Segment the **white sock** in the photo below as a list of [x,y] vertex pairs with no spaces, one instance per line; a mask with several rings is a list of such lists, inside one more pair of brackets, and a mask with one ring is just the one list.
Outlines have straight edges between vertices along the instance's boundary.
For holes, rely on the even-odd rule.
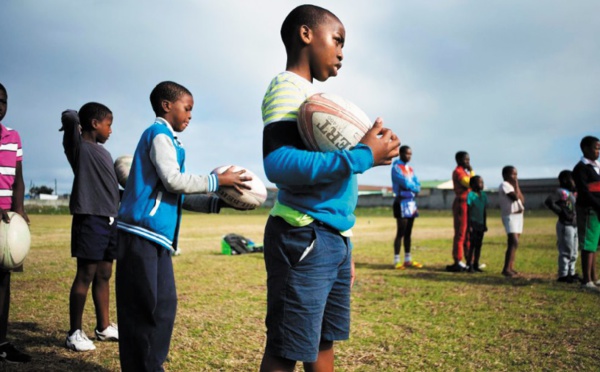
[[411,256],[411,254],[409,253],[405,253],[405,262],[410,262],[412,261]]
[[399,254],[395,254],[394,257],[394,264],[396,264],[400,262],[400,256]]

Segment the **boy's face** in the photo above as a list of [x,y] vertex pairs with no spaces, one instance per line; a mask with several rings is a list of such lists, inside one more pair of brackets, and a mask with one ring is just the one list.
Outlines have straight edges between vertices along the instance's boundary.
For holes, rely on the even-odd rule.
[[309,48],[309,60],[311,77],[321,82],[325,81],[332,76],[337,76],[338,70],[341,69],[343,56],[342,50],[345,40],[345,28],[339,20],[331,16],[327,16],[325,21],[312,30],[312,38],[307,47]]
[[459,164],[461,166],[465,168],[470,168],[470,158],[469,154],[466,154],[461,160]]
[[175,132],[182,132],[187,128],[192,117],[191,113],[193,108],[194,102],[193,97],[188,94],[184,94],[179,99],[174,102],[166,101],[163,102],[163,108],[165,112],[163,117],[170,123]]
[[513,168],[511,172],[506,176],[505,181],[506,181],[513,184],[516,183],[518,174],[516,168]]
[[0,121],[4,118],[7,111],[7,93],[0,89]]
[[484,189],[484,182],[482,178],[479,178],[477,181],[476,185],[477,187],[477,191],[480,191]]
[[598,160],[600,153],[600,142],[596,142],[589,146],[583,149],[583,153],[584,157],[588,159],[593,161]]
[[412,155],[412,150],[409,148],[404,151],[405,152],[400,153],[400,158],[404,163],[408,163],[411,159]]
[[92,125],[96,133],[96,141],[103,144],[108,140],[112,131],[111,127],[112,127],[113,118],[112,114],[108,114],[105,118],[99,121],[95,119],[92,121]]

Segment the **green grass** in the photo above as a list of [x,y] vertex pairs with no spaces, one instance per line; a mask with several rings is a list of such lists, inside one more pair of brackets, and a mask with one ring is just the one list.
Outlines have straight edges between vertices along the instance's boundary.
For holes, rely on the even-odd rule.
[[[491,212],[481,260],[488,265],[484,274],[448,273],[443,269],[451,260],[452,220],[449,212],[424,211],[415,224],[413,235],[413,258],[425,264],[424,269],[400,271],[391,268],[395,223],[388,208],[359,210],[353,240],[357,274],[352,300],[353,320],[350,340],[336,344],[336,368],[341,371],[380,371],[425,370],[464,371],[487,370],[495,371],[600,370],[600,318],[598,314],[600,296],[580,290],[578,286],[556,283],[555,218],[546,212],[527,213],[515,267],[523,275],[509,280],[500,275],[506,239],[497,213]],[[257,371],[265,339],[265,274],[262,254],[224,256],[220,254],[220,238],[227,233],[236,232],[260,243],[267,214],[262,210],[248,214],[231,211],[216,216],[189,214],[184,215],[181,237],[182,255],[174,258],[179,304],[169,362],[164,365],[168,371]],[[77,353],[66,350],[63,344],[68,325],[68,294],[75,272],[75,261],[70,258],[70,215],[30,215],[33,245],[23,273],[13,274],[9,338],[33,355],[34,361],[26,366],[0,365],[9,371],[119,371],[117,343],[98,343],[96,352]],[[84,316],[84,330],[91,335],[95,325],[92,301],[89,297]],[[113,294],[111,301],[111,317],[116,320]]]

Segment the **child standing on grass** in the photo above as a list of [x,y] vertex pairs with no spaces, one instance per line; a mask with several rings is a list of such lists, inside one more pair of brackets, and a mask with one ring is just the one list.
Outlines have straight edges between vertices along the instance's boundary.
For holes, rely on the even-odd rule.
[[576,263],[578,255],[578,246],[577,223],[575,205],[576,201],[575,192],[575,184],[572,176],[572,172],[568,170],[564,170],[559,173],[558,178],[560,187],[551,195],[549,195],[545,201],[546,206],[559,216],[556,225],[557,242],[558,252],[558,282],[574,283],[580,281],[576,273]]
[[95,350],[95,346],[82,329],[82,318],[89,287],[92,286],[92,296],[96,312],[96,341],[117,341],[119,337],[117,326],[109,321],[109,281],[112,275],[112,264],[116,257],[117,229],[115,220],[119,201],[119,189],[111,155],[103,146],[112,133],[113,115],[109,108],[99,103],[91,102],[83,105],[78,112],[71,110],[64,111],[62,115],[63,147],[74,174],[74,178],[69,207],[72,215],[71,246],[71,255],[77,259],[77,271],[70,291],[69,302],[70,328],[65,343],[66,347],[75,351],[88,351]]
[[[0,169],[0,209],[1,219],[6,223],[11,223],[7,211],[14,211],[23,217],[29,224],[29,219],[24,209],[24,199],[25,189],[22,168],[23,151],[20,136],[16,130],[6,127],[0,123]],[[31,360],[31,356],[24,353],[15,348],[12,343],[7,341],[8,322],[10,306],[10,300],[11,270],[0,268],[0,361],[19,363],[26,363]],[[6,88],[0,83],[0,121],[4,119],[7,111],[8,97]],[[23,271],[23,266],[11,271]]]
[[523,229],[524,203],[524,197],[519,187],[517,169],[513,166],[505,166],[502,170],[503,181],[499,187],[499,201],[501,212],[501,218],[507,234],[507,249],[505,255],[505,260],[502,272],[503,276],[512,277],[518,274],[514,269],[514,263],[519,240],[521,234]]
[[359,144],[352,149],[329,152],[312,152],[307,150],[300,137],[297,126],[298,109],[305,99],[314,93],[313,80],[324,81],[337,74],[341,66],[346,33],[342,22],[331,11],[312,5],[302,5],[291,11],[282,24],[281,35],[287,54],[286,71],[279,74],[272,80],[264,97],[262,107],[263,123],[263,162],[267,178],[278,186],[279,194],[265,227],[264,252],[267,275],[267,341],[260,369],[264,371],[293,371],[297,361],[302,361],[306,371],[334,370],[334,341],[347,339],[349,335],[350,311],[350,291],[354,276],[354,266],[351,252],[350,231],[355,221],[354,211],[357,201],[357,174],[377,165],[391,164],[393,157],[398,156],[399,140],[389,129],[384,129],[382,120],[378,118]]
[[572,176],[576,186],[577,195],[576,206],[577,221],[579,245],[581,249],[582,275],[582,287],[589,290],[600,292],[600,281],[597,280],[596,263],[596,254],[600,240],[600,163],[598,160],[600,153],[600,141],[597,137],[587,136],[580,141],[580,146],[583,156],[573,169]]
[[469,187],[470,178],[475,175],[470,163],[470,155],[465,151],[458,151],[455,155],[455,159],[457,166],[452,174],[452,178],[455,197],[452,207],[454,226],[454,233],[452,254],[454,263],[446,266],[446,270],[452,272],[460,272],[466,269],[466,264],[462,263],[463,256],[469,248],[467,209],[466,199],[470,190]]
[[154,123],[143,132],[136,149],[119,211],[119,238],[116,277],[117,312],[120,325],[119,354],[122,371],[163,371],[162,365],[167,357],[176,313],[177,297],[171,256],[176,251],[181,218],[182,208],[209,213],[218,213],[223,205],[217,196],[199,195],[183,198],[184,194],[204,194],[217,191],[220,186],[233,186],[238,192],[249,187],[243,183],[251,178],[228,169],[223,174],[203,176],[185,173],[185,151],[177,135],[186,129],[190,122],[194,101],[190,91],[177,83],[166,81],[158,84],[150,94],[151,105],[156,116]]
[[[399,148],[400,155],[400,159],[395,160],[392,165],[392,179],[393,189],[396,196],[393,205],[393,213],[397,223],[397,227],[396,236],[394,242],[394,268],[402,270],[408,268],[423,268],[422,264],[412,260],[411,253],[411,238],[413,225],[416,217],[418,217],[418,211],[415,199],[420,190],[420,183],[412,167],[407,163],[411,160],[412,154],[412,149],[408,146],[404,145]],[[404,241],[405,256],[403,263],[400,258],[401,242]]]
[[480,272],[484,271],[480,267],[480,258],[483,239],[484,235],[487,230],[487,205],[488,201],[487,194],[483,191],[484,185],[482,177],[475,175],[470,180],[470,184],[471,190],[467,196],[468,216],[468,225],[470,240],[470,246],[467,252],[466,258],[468,267],[468,272]]

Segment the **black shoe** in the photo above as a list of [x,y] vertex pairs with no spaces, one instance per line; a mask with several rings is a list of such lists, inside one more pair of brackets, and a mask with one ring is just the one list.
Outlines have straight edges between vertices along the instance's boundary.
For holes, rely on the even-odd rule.
[[572,275],[570,275],[568,276],[572,279],[572,283],[577,283],[582,281],[582,277],[581,279],[577,273],[576,273]]
[[6,343],[0,346],[0,360],[8,362],[17,363],[26,363],[31,361],[31,356],[23,353],[18,350],[10,343]]
[[568,275],[566,276],[558,277],[557,282],[568,283],[573,283],[573,280],[570,275],[569,277]]
[[474,271],[476,272],[480,272],[478,273],[485,272],[478,266],[480,265],[474,265]]
[[452,265],[447,265],[446,267],[446,271],[451,272],[461,272],[465,269],[460,265],[458,264],[454,264]]

